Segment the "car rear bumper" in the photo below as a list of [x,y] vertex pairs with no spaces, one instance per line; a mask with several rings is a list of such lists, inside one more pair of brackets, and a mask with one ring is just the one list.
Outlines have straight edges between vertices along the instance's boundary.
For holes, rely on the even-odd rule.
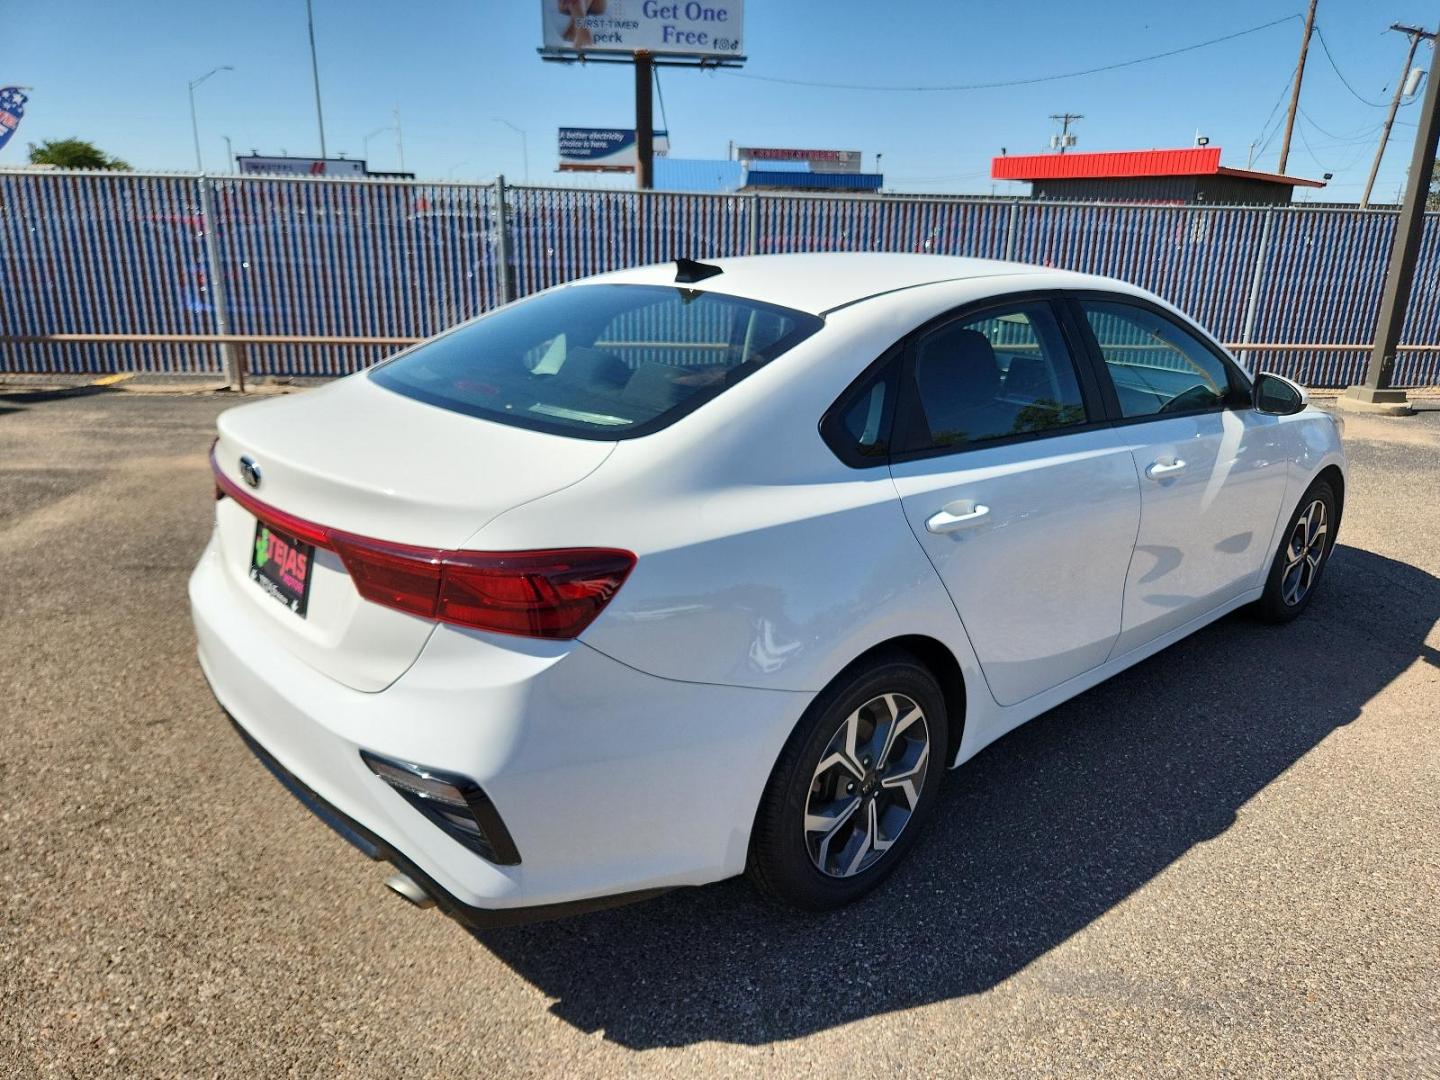
[[[536,642],[439,627],[409,670],[387,689],[372,693],[348,688],[300,661],[266,630],[266,621],[222,569],[213,543],[191,576],[190,595],[201,666],[220,704],[259,757],[303,803],[360,849],[397,865],[451,914],[475,926],[543,918],[604,897],[613,903],[677,886],[711,882],[743,871],[754,813],[770,770],[810,695],[679,682],[642,674],[577,642]],[[369,770],[360,751],[464,775],[483,788],[511,835],[521,858],[516,865],[496,865],[455,841]]]
[[410,859],[359,823],[350,819],[325,801],[284,767],[233,718],[229,717],[236,732],[247,747],[290,794],[340,836],[372,860],[387,862],[416,882],[442,910],[465,925],[478,929],[517,925],[617,906],[650,898],[669,891],[663,888],[636,891],[562,903],[501,909],[483,908],[467,904],[451,894]]

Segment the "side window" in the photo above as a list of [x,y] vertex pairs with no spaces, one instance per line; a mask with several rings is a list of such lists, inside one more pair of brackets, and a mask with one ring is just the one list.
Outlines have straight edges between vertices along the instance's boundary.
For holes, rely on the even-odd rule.
[[836,408],[827,415],[821,429],[822,436],[838,457],[847,464],[858,467],[881,463],[887,459],[890,452],[890,434],[896,394],[900,353],[897,348],[873,371],[844,395]]
[[1080,305],[1095,337],[1119,399],[1122,414],[1126,418],[1214,410],[1224,406],[1230,391],[1229,375],[1223,362],[1193,335],[1169,319],[1147,309],[1122,303],[1082,301]]
[[920,338],[915,348],[914,375],[919,415],[912,419],[906,450],[958,447],[1011,436],[1061,429],[1084,423],[1088,419],[1073,360],[1049,305],[1042,302],[986,311],[979,316],[945,325]]

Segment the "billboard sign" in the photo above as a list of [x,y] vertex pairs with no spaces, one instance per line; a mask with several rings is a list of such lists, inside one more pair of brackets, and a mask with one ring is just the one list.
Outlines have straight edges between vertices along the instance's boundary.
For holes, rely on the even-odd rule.
[[[636,133],[634,129],[569,127],[558,129],[559,171],[634,172],[637,166]],[[655,131],[653,135],[655,156],[662,157],[668,153],[668,131]]]
[[4,147],[16,131],[24,113],[24,106],[28,99],[27,95],[22,92],[26,88],[15,86],[0,87],[0,148]]
[[235,158],[240,174],[263,174],[268,175],[362,177],[367,175],[366,162],[360,159],[248,155]]
[[861,169],[861,152],[857,150],[838,150],[740,147],[737,156],[742,161],[769,163],[770,162],[808,163],[812,172],[823,173],[859,173]]
[[632,53],[644,50],[656,55],[743,59],[743,0],[541,0],[543,35],[542,53]]

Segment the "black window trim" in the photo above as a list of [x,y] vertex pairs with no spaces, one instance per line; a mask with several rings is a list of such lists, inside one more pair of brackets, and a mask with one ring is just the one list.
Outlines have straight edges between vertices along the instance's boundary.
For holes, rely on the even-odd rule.
[[[1084,350],[1094,377],[1098,379],[1106,410],[1114,427],[1235,411],[1254,409],[1252,381],[1246,373],[1208,333],[1189,319],[1144,297],[1128,293],[1093,289],[1063,290],[1057,299],[1065,309]],[[1124,415],[1103,352],[1081,305],[1086,301],[1132,307],[1148,312],[1186,332],[1221,363],[1227,375],[1228,385],[1226,400],[1216,406],[1166,413],[1153,413],[1130,417]]]

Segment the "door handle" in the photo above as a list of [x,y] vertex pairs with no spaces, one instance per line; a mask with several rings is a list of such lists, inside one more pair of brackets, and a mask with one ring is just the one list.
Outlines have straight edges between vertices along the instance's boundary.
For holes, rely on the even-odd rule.
[[1160,480],[1179,473],[1185,469],[1187,463],[1179,458],[1172,462],[1155,461],[1145,471],[1147,477],[1153,480]]
[[[936,534],[942,534],[957,530],[977,523],[988,515],[990,509],[987,505],[959,503],[945,508],[928,518],[925,523],[927,530]],[[964,510],[960,513],[951,513],[951,507]],[[968,505],[972,507],[967,510],[963,509]]]

